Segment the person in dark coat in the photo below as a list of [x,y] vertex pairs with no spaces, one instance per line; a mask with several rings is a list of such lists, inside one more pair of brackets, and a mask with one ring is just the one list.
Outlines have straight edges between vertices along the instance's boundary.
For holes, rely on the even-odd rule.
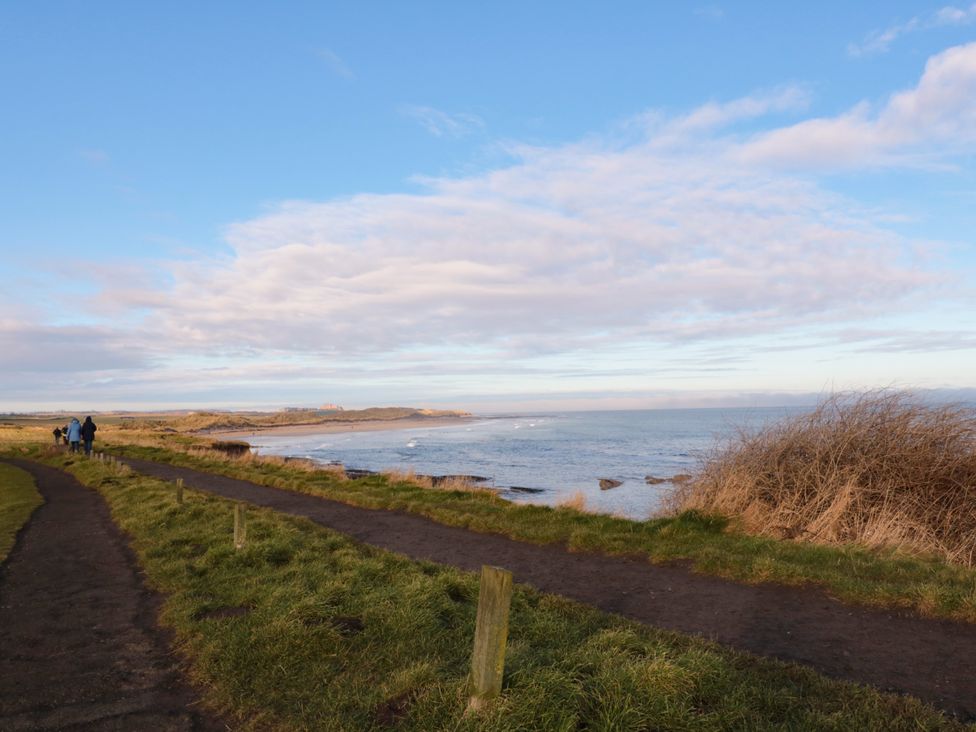
[[84,423],[81,426],[80,434],[84,444],[84,450],[86,455],[90,456],[92,451],[92,445],[94,440],[97,427],[92,420],[91,416],[87,416]]
[[55,446],[60,445],[61,439],[62,431],[60,427],[55,427],[53,431],[54,441]]

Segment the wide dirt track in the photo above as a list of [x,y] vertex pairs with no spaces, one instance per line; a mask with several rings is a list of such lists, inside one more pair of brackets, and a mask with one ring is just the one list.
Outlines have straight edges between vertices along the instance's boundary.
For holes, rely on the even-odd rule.
[[182,678],[164,633],[154,624],[160,599],[144,586],[134,557],[101,497],[64,472],[25,461],[11,461],[32,474],[45,501],[35,512],[0,571],[0,731],[13,732],[19,730],[153,730],[157,732],[228,729],[195,706],[197,696]]
[[818,589],[768,585],[750,586],[696,574],[681,566],[662,566],[635,559],[569,552],[559,546],[540,546],[439,524],[419,516],[398,512],[364,509],[309,495],[272,488],[186,468],[129,458],[123,461],[139,472],[168,480],[183,478],[186,486],[304,517],[364,542],[412,557],[475,571],[487,563],[512,570],[516,581],[658,627],[704,636],[737,649],[807,665],[831,677],[872,685],[881,689],[912,694],[963,720],[976,720],[976,625],[923,618],[906,612],[878,610],[842,604]]

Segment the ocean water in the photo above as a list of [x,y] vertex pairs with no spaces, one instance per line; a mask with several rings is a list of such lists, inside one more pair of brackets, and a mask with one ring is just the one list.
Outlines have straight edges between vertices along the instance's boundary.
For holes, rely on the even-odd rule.
[[[754,428],[799,411],[797,407],[774,408],[697,409],[583,412],[486,416],[456,425],[397,430],[292,436],[266,434],[252,438],[252,445],[261,454],[311,458],[323,462],[341,462],[345,467],[377,471],[392,468],[430,475],[463,474],[485,476],[508,500],[553,505],[582,492],[589,510],[643,519],[655,512],[673,487],[671,483],[646,485],[645,475],[667,478],[680,473],[694,473],[707,452],[740,428]],[[599,488],[601,477],[622,481],[619,487],[605,491]],[[534,489],[539,492],[524,492],[511,487]]]

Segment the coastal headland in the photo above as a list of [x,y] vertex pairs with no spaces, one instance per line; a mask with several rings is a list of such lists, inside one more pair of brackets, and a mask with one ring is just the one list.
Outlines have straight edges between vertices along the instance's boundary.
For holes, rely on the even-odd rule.
[[477,418],[469,414],[459,413],[455,415],[427,416],[415,416],[392,419],[382,419],[355,421],[327,421],[308,424],[257,426],[239,429],[213,430],[199,433],[215,439],[242,440],[267,434],[299,436],[303,435],[354,432],[367,432],[393,430],[406,430],[420,428],[456,425],[472,421]]

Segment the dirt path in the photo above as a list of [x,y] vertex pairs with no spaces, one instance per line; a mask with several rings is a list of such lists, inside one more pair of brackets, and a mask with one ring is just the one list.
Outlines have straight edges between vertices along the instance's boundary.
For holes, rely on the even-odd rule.
[[10,460],[33,475],[45,502],[34,514],[0,572],[0,729],[9,732],[17,730],[215,730],[227,728],[194,708],[196,696],[183,681],[162,632],[154,625],[159,598],[143,586],[134,556],[113,521],[103,500],[66,473],[30,462]]
[[181,476],[190,487],[309,518],[361,541],[412,557],[477,571],[483,563],[511,569],[517,581],[655,626],[703,636],[738,649],[808,665],[827,675],[917,696],[964,720],[976,720],[976,625],[926,619],[904,612],[875,610],[842,604],[816,589],[772,585],[750,586],[692,573],[682,567],[653,565],[639,560],[569,552],[558,546],[538,546],[442,525],[416,515],[358,508],[333,501],[174,466],[133,459],[124,460],[140,472],[172,481]]

